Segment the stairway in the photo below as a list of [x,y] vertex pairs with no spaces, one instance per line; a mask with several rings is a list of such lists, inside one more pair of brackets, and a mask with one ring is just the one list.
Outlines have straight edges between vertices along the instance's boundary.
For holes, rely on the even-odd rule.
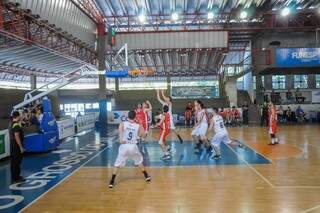
[[248,103],[249,107],[248,118],[249,116],[249,124],[258,124],[260,121],[260,111],[259,106],[255,105],[251,100],[249,95],[247,91],[243,90],[238,90],[237,93],[237,101],[238,106],[242,106],[245,101]]

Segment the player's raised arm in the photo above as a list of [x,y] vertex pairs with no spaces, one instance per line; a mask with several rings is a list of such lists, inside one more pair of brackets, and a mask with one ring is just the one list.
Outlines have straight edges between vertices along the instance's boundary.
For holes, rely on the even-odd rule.
[[146,105],[147,103],[148,107],[146,110],[148,111],[152,111],[152,105],[149,100],[146,100]]
[[121,144],[125,144],[127,142],[123,141],[124,127],[123,123],[122,121],[119,125],[119,141]]
[[160,91],[159,90],[155,90],[157,91],[157,98],[159,102],[163,105],[167,104],[165,102],[165,101],[162,100],[160,96]]

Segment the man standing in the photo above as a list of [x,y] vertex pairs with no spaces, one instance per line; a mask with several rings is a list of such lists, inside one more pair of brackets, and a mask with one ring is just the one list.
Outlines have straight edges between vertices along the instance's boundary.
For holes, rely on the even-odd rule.
[[11,170],[11,181],[12,183],[23,182],[25,179],[21,176],[20,175],[21,171],[20,167],[23,155],[24,150],[23,145],[23,141],[24,135],[22,127],[20,121],[21,117],[18,111],[14,111],[12,114],[12,119],[9,123],[10,146],[10,150]]
[[243,121],[243,125],[247,127],[249,123],[248,114],[249,107],[246,101],[245,101],[242,107],[242,113]]

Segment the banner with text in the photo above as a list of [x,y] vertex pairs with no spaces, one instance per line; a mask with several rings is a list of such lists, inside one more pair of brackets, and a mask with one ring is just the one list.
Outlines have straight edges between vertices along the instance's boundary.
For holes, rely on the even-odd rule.
[[312,93],[312,103],[320,103],[320,90],[313,90]]
[[[127,120],[127,115],[128,117],[129,110],[126,110],[122,111],[112,111],[108,112],[108,116],[107,114],[108,119],[108,123],[111,124],[119,124],[119,123]],[[148,112],[148,123],[151,123],[152,121],[152,112]]]
[[182,98],[212,98],[220,96],[218,95],[215,87],[213,86],[199,86],[195,87],[183,86],[173,86],[171,90],[171,95],[172,97],[177,99]]
[[84,130],[91,129],[95,127],[95,115],[94,113],[90,113],[88,114],[87,114],[79,116],[76,118],[77,132],[80,132]]
[[275,55],[276,61],[276,65],[279,67],[308,67],[320,66],[320,48],[277,48],[276,51]]
[[66,119],[58,121],[57,122],[59,133],[59,138],[60,140],[74,135],[75,133],[75,122],[74,118],[68,118],[70,119]]
[[0,133],[0,159],[7,157],[10,155],[10,143],[9,134],[8,130],[1,130]]

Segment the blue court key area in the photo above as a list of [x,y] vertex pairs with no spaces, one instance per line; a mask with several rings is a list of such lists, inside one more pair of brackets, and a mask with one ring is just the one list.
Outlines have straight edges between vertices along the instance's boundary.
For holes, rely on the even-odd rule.
[[[144,165],[152,167],[175,166],[185,166],[208,165],[232,165],[245,164],[234,152],[234,151],[245,160],[250,164],[266,164],[271,163],[261,155],[257,153],[250,148],[245,146],[241,148],[237,146],[228,146],[224,144],[221,144],[221,151],[222,159],[218,160],[215,160],[211,158],[213,155],[209,153],[208,154],[204,148],[199,154],[195,154],[194,149],[194,144],[190,141],[185,141],[182,145],[177,141],[172,142],[167,144],[171,145],[172,159],[163,161],[159,158],[162,156],[162,150],[157,142],[153,141],[154,142],[148,142],[139,146],[140,150],[143,155],[144,159]],[[89,167],[111,167],[116,159],[119,145],[119,143],[114,143],[113,146],[105,150],[85,165]],[[134,166],[133,161],[128,160],[127,166]],[[235,151],[230,150],[232,149]]]

